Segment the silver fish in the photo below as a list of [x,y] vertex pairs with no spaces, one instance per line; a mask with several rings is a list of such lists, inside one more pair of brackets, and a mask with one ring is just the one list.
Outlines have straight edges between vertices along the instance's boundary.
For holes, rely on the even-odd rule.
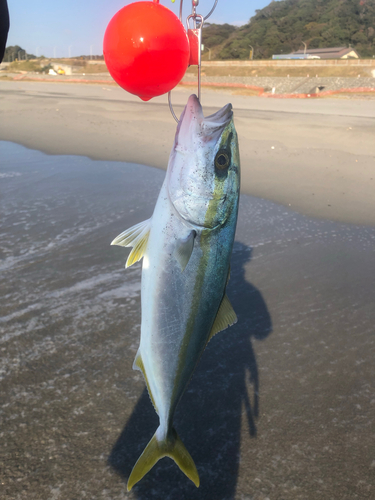
[[152,401],[160,420],[160,425],[135,465],[128,480],[128,491],[164,456],[170,456],[195,485],[199,487],[199,476],[193,460],[173,427],[173,416],[177,405],[210,338],[238,320],[226,294],[231,255],[237,219],[240,182],[240,166],[237,136],[233,121],[232,105],[228,104],[216,113],[205,118],[197,96],[191,95],[181,116],[170,157],[167,172],[152,217],[120,234],[111,244],[133,247],[126,264],[127,268],[143,257],[141,297],[142,313],[140,346],[132,368],[142,371]]

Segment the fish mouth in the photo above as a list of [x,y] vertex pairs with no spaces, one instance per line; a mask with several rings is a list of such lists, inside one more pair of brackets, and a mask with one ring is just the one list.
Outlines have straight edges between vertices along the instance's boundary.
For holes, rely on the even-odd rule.
[[189,114],[198,119],[204,120],[223,127],[229,122],[233,115],[232,106],[230,103],[226,104],[223,108],[205,118],[203,114],[203,110],[198,97],[194,94],[189,96],[187,103],[179,121],[183,121],[184,119],[188,119]]
[[220,131],[228,125],[233,118],[233,114],[232,105],[229,103],[216,112],[209,116],[204,118],[204,126],[207,130],[211,131],[215,131],[216,129],[220,129]]
[[203,110],[197,96],[193,93],[189,98],[184,110],[181,115],[176,135],[176,147],[181,150],[190,151],[197,145],[194,138],[205,143],[211,141],[216,141],[220,136],[225,127],[229,124],[233,117],[232,105],[230,103],[211,115],[204,117]]

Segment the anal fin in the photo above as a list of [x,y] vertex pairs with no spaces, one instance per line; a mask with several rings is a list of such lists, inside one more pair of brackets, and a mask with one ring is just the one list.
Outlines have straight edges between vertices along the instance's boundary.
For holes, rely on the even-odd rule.
[[217,333],[231,326],[237,322],[237,317],[235,312],[229,300],[228,296],[225,293],[220,305],[212,328],[207,342]]
[[141,355],[139,351],[138,351],[134,360],[133,365],[133,370],[138,370],[142,372],[147,388],[149,396],[156,412],[158,413],[157,405],[156,405],[148,380],[146,373]]

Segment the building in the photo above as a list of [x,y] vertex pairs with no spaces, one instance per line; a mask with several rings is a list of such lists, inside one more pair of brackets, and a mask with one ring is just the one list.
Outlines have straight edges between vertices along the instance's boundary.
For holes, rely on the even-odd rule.
[[274,60],[292,60],[290,59],[296,60],[303,59],[307,59],[309,58],[309,54],[303,54],[305,53],[299,54],[292,53],[290,54],[281,54],[273,55],[272,58]]
[[353,48],[339,47],[332,48],[309,49],[306,51],[303,49],[289,54],[285,54],[273,55],[272,59],[276,60],[281,59],[357,59],[360,57],[357,53]]
[[358,59],[359,57],[358,53],[354,49],[350,47],[349,48],[343,47],[335,47],[331,48],[307,49],[306,54],[304,49],[294,52],[290,55],[303,55],[310,56],[309,59],[313,58],[326,59]]

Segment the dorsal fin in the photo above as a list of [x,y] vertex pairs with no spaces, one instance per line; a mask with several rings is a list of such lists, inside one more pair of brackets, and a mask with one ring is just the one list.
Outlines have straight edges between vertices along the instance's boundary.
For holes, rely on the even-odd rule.
[[144,255],[146,251],[151,225],[151,218],[128,229],[116,237],[111,243],[111,245],[115,245],[127,247],[133,247],[133,248],[128,257],[125,267],[127,268],[129,267],[141,259]]
[[237,317],[235,312],[229,300],[228,296],[225,293],[221,303],[217,314],[207,342],[209,342],[214,335],[219,332],[231,326],[237,322]]
[[156,412],[158,413],[158,410],[153,396],[150,388],[147,376],[145,370],[142,358],[139,349],[134,360],[133,365],[133,370],[138,370],[142,372],[147,388],[149,396],[154,407]]

